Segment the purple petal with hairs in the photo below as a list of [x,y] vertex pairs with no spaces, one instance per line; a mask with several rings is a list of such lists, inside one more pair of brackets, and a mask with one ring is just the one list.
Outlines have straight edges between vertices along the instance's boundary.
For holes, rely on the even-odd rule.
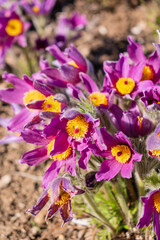
[[45,160],[47,160],[49,157],[47,152],[47,148],[46,146],[42,146],[44,147],[37,148],[31,151],[25,153],[20,160],[20,163],[23,164],[28,164],[29,166],[33,166],[38,164]]

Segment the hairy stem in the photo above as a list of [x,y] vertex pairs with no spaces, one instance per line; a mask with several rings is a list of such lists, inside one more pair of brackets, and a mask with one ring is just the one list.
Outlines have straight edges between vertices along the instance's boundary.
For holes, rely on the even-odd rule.
[[115,229],[111,224],[108,219],[104,216],[100,210],[98,209],[96,204],[92,197],[86,192],[83,195],[83,197],[85,201],[88,204],[89,208],[94,212],[92,213],[93,215],[94,216],[107,227],[110,228],[111,231],[115,234],[116,234],[116,230]]

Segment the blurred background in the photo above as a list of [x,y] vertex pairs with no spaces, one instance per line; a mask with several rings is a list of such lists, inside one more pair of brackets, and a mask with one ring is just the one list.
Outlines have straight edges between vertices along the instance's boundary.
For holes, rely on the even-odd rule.
[[[32,167],[25,165],[20,165],[18,161],[23,153],[34,147],[29,144],[19,143],[15,143],[0,145],[0,240],[8,239],[15,240],[28,240],[32,239],[45,240],[81,240],[108,239],[105,235],[99,234],[99,230],[103,227],[89,221],[91,214],[86,210],[81,210],[81,202],[73,202],[74,220],[70,223],[61,228],[62,221],[57,214],[48,224],[45,223],[46,207],[35,217],[26,213],[27,209],[34,205],[43,191],[41,188],[41,180],[44,172],[50,163],[48,162]],[[96,74],[103,75],[103,61],[108,60],[117,60],[120,52],[125,52],[128,45],[127,36],[130,35],[143,46],[145,54],[148,55],[154,50],[153,42],[159,42],[156,30],[160,28],[160,0],[150,0],[62,0],[57,0],[55,5],[49,16],[49,21],[45,32],[45,36],[52,41],[56,34],[57,19],[60,15],[71,16],[72,12],[76,10],[80,14],[86,14],[87,24],[81,32],[79,37],[73,41],[75,45],[83,55],[91,61],[95,69]],[[13,72],[20,77],[24,74],[30,74],[26,61],[20,49],[15,44],[6,55],[6,71]],[[12,110],[8,104],[0,101],[0,117],[9,117],[13,115]],[[126,233],[115,239],[144,239],[139,233],[133,233],[127,237]],[[28,33],[31,46],[36,38],[34,26],[31,26]],[[0,127],[0,138],[6,136],[7,132],[4,128]],[[33,53],[31,51],[29,57],[34,61]],[[1,88],[5,87],[5,83],[1,81]],[[35,67],[38,72],[38,67],[35,62]]]

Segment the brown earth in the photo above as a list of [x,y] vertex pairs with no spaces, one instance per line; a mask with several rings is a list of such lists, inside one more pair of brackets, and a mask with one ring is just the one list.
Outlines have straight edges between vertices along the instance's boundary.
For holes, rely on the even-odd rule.
[[[92,240],[97,239],[96,234],[99,229],[94,226],[85,226],[71,222],[61,227],[62,222],[58,215],[46,225],[45,220],[46,208],[36,217],[26,214],[26,210],[35,204],[42,192],[41,185],[41,179],[50,162],[33,167],[29,167],[25,165],[20,165],[18,161],[23,153],[34,147],[29,144],[24,143],[20,143],[13,143],[9,145],[0,146],[0,209],[0,240],[19,240],[23,239],[28,240],[32,239],[45,240],[49,239],[58,240],[84,240]],[[87,57],[93,64],[97,73],[101,69],[104,60],[117,60],[120,52],[126,51],[127,45],[127,36],[131,35],[143,45],[146,54],[150,53],[155,49],[151,42],[158,41],[157,35],[155,35],[155,31],[158,26],[156,20],[158,16],[159,7],[156,1],[147,1],[133,0],[129,1],[121,0],[96,0],[77,0],[73,1],[65,1],[65,6],[63,9],[66,12],[70,12],[75,9],[79,12],[87,14],[88,23],[86,30],[82,32],[82,37],[76,40],[75,44],[83,55]],[[123,234],[113,240],[120,239],[147,239],[154,239],[144,237],[137,233],[136,234],[132,233]],[[11,116],[12,112],[11,108],[6,103],[1,103],[0,108],[1,117],[6,117]],[[63,5],[64,1],[60,0],[56,5],[56,9],[62,9]],[[6,130],[0,127],[0,136],[1,138],[7,134]],[[81,217],[88,218],[88,215],[85,214]],[[5,84],[1,82],[2,86]]]

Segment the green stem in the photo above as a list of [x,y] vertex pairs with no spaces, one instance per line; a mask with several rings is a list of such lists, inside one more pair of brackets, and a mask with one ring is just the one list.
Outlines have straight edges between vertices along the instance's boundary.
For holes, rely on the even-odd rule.
[[93,212],[93,214],[98,220],[99,218],[99,221],[103,223],[106,227],[110,228],[113,233],[116,234],[116,230],[115,229],[111,224],[108,219],[104,216],[100,210],[98,209],[96,204],[92,197],[86,192],[83,195],[84,200],[85,200],[89,207]]
[[22,48],[22,49],[27,61],[30,73],[31,76],[34,72],[34,71],[31,60],[28,53],[28,48]]
[[120,182],[116,181],[115,182],[111,182],[113,187],[115,190],[117,199],[118,199],[119,204],[121,208],[122,210],[123,208],[123,212],[125,216],[125,221],[127,225],[130,225],[130,214],[128,206],[126,202],[124,194],[121,189],[120,184]]
[[[139,174],[138,175],[138,171],[135,171],[134,175],[135,173],[135,178],[138,191],[139,197],[144,196],[145,196],[145,190],[143,182]],[[141,215],[142,209],[142,201],[138,201],[138,208],[137,219],[139,219]]]

